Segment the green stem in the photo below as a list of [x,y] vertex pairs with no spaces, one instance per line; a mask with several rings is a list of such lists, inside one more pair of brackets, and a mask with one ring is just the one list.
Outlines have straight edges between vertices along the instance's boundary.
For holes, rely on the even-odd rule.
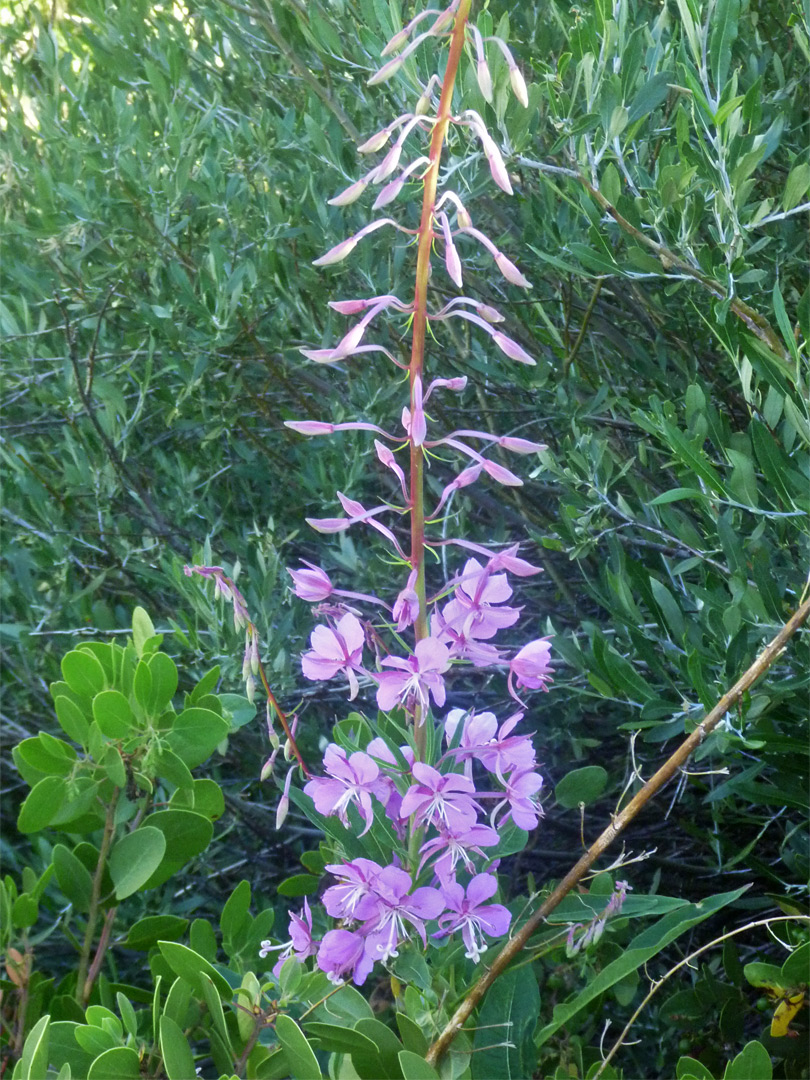
[[104,871],[115,828],[114,816],[120,792],[116,787],[107,808],[104,830],[96,869],[93,880],[91,898],[84,940],[79,959],[75,996],[77,1001],[83,1008],[86,1004],[92,985],[88,978],[88,970],[99,912],[99,904]]
[[[412,416],[414,411],[413,389],[416,378],[424,379],[424,360],[427,320],[427,293],[433,236],[433,223],[441,153],[450,118],[454,84],[464,43],[471,0],[461,0],[454,23],[436,123],[433,129],[429,153],[429,164],[424,180],[423,204],[418,237],[411,358],[409,371]],[[415,588],[419,601],[419,611],[414,628],[416,642],[428,636],[424,557],[424,523],[423,450],[410,442],[411,541],[411,567],[417,574]],[[414,730],[417,760],[424,760],[426,743],[425,718],[417,705],[414,717]]]

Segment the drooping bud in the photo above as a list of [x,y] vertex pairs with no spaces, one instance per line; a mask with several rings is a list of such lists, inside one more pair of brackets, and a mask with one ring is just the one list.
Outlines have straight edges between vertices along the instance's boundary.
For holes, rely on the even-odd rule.
[[367,80],[367,85],[370,86],[382,84],[394,76],[403,67],[405,56],[398,56],[389,61],[385,64]]
[[514,264],[503,253],[499,251],[494,256],[495,261],[502,275],[511,283],[523,288],[528,289],[532,288],[531,284]]
[[319,258],[313,261],[312,265],[317,266],[325,266],[335,264],[342,261],[353,251],[356,246],[358,241],[357,237],[352,236],[336,245]]
[[510,81],[513,92],[520,103],[524,108],[528,108],[529,103],[526,84],[522,74],[518,67],[516,66],[510,68]]
[[352,204],[361,197],[368,185],[368,181],[364,178],[354,183],[337,195],[327,201],[328,205],[337,206],[344,206]]
[[491,334],[493,339],[498,346],[507,356],[516,361],[532,366],[536,366],[536,361],[515,341],[499,331],[495,331]]
[[300,434],[308,436],[332,434],[334,431],[334,425],[330,423],[314,421],[285,421],[283,425]]
[[497,441],[500,446],[512,452],[522,454],[527,454],[544,451],[548,449],[547,445],[537,443],[532,441],[510,436],[503,436]]
[[493,103],[493,87],[491,75],[487,62],[483,39],[476,27],[470,26],[469,28],[475,43],[477,57],[476,70],[477,81],[482,94],[488,103]]
[[449,222],[446,214],[442,212],[439,217],[445,243],[445,263],[448,274],[451,278],[458,288],[462,288],[463,284],[461,262],[456,248],[453,242]]

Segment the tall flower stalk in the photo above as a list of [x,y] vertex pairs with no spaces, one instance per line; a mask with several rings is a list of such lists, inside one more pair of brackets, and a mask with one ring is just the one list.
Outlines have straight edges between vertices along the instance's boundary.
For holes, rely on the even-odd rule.
[[[519,849],[540,820],[542,782],[531,738],[517,730],[524,714],[522,692],[547,688],[551,674],[549,641],[538,637],[516,649],[497,645],[495,638],[520,620],[509,578],[531,576],[541,571],[518,554],[518,544],[496,552],[467,538],[434,534],[454,493],[484,479],[508,486],[521,485],[520,477],[489,455],[494,447],[512,454],[536,454],[546,447],[531,440],[473,429],[438,432],[428,409],[432,395],[463,392],[468,378],[434,371],[427,345],[449,319],[460,319],[486,335],[506,358],[523,364],[535,362],[522,346],[498,328],[506,319],[492,305],[463,293],[463,250],[471,244],[489,258],[509,286],[531,288],[516,264],[474,222],[458,191],[439,186],[442,152],[448,138],[472,140],[471,166],[481,151],[495,183],[509,195],[513,187],[497,144],[477,110],[459,108],[455,89],[461,60],[468,51],[484,96],[491,101],[493,88],[485,54],[488,40],[506,57],[511,88],[521,106],[528,105],[526,87],[504,41],[483,38],[469,23],[470,0],[454,0],[443,10],[421,12],[382,51],[391,58],[368,80],[371,85],[390,79],[420,46],[448,45],[443,73],[430,77],[413,111],[399,116],[360,145],[360,154],[383,154],[379,163],[329,202],[344,207],[379,187],[374,206],[392,215],[373,220],[314,261],[325,268],[344,261],[368,236],[406,235],[417,251],[412,302],[387,294],[330,302],[331,309],[356,320],[334,347],[301,349],[308,361],[325,365],[349,362],[359,354],[378,354],[409,377],[399,433],[365,419],[287,421],[288,428],[313,439],[349,430],[372,433],[377,461],[394,475],[402,499],[368,506],[340,491],[341,516],[308,519],[314,530],[327,535],[364,525],[380,535],[404,577],[391,601],[336,586],[325,569],[311,562],[289,570],[296,596],[312,604],[319,619],[301,659],[303,677],[312,681],[343,679],[359,704],[373,687],[377,709],[347,732],[340,724],[324,754],[322,775],[305,776],[303,792],[292,788],[293,762],[285,777],[278,819],[281,823],[292,800],[323,830],[334,858],[325,867],[333,882],[323,894],[324,910],[340,924],[315,937],[322,914],[307,907],[291,917],[289,942],[263,944],[264,953],[283,950],[275,969],[311,958],[334,981],[350,978],[362,985],[376,964],[393,964],[402,948],[428,948],[429,940],[459,934],[468,958],[477,963],[491,940],[507,934],[512,916],[506,905],[492,901],[498,892],[497,865],[502,855]],[[504,719],[491,713],[446,709],[448,672],[498,670],[518,709]],[[407,366],[371,336],[385,316],[410,319],[410,360]],[[424,473],[427,453],[458,465],[433,506],[427,506]],[[447,581],[433,581],[426,571],[426,554],[448,546],[464,556]],[[422,184],[421,218],[416,230],[397,219],[397,200],[406,185]],[[434,253],[443,255],[444,271],[459,295],[438,306],[431,288]],[[233,598],[238,626],[249,625],[234,585],[215,567],[195,570],[215,580],[222,595]],[[260,668],[255,630],[247,638],[245,672],[249,683]],[[303,766],[293,737],[295,724],[283,718],[286,758]],[[426,152],[405,160],[419,134],[430,138]],[[278,746],[262,775],[273,769]],[[409,543],[401,524],[409,516]]]

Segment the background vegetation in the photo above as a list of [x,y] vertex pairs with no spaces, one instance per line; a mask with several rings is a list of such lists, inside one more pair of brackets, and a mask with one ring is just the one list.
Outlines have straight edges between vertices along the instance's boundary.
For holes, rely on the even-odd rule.
[[[302,557],[320,561],[349,588],[375,589],[387,571],[366,538],[317,545],[303,519],[333,504],[336,488],[359,498],[381,483],[361,467],[354,436],[313,444],[288,433],[284,419],[391,419],[395,397],[374,369],[354,360],[341,380],[302,360],[297,347],[333,343],[344,322],[325,307],[325,278],[310,262],[367,219],[364,203],[339,212],[324,202],[359,174],[355,143],[405,109],[419,69],[370,92],[364,85],[397,15],[383,0],[180,4],[18,1],[0,8],[3,426],[3,812],[11,822],[28,788],[7,753],[19,740],[57,731],[50,693],[63,655],[80,641],[125,642],[136,604],[149,609],[186,692],[216,663],[233,735],[207,767],[226,795],[212,842],[178,876],[137,895],[140,913],[214,919],[241,878],[249,877],[259,911],[273,907],[294,846],[316,846],[302,816],[274,833],[275,787],[257,778],[268,752],[262,723],[237,697],[241,649],[226,612],[181,573],[185,561],[221,562],[237,579],[259,628],[277,696],[294,704],[302,693],[297,657],[309,632],[309,613],[289,600],[283,567]],[[468,90],[502,138],[517,197],[493,199],[485,161],[450,159],[473,212],[535,284],[527,299],[496,298],[538,367],[516,370],[461,333],[441,367],[477,375],[460,408],[466,423],[543,439],[550,448],[523,489],[454,500],[459,525],[482,542],[522,538],[547,571],[522,587],[538,632],[555,634],[556,686],[530,714],[547,767],[546,822],[511,868],[515,894],[561,877],[572,857],[747,666],[795,608],[806,584],[809,491],[807,205],[810,171],[806,85],[810,56],[806,7],[741,0],[502,5],[495,1],[475,10],[481,31],[507,35],[529,83],[529,110],[509,99],[506,68],[492,55],[497,95],[487,107],[468,68]],[[627,839],[633,890],[689,898],[749,886],[729,909],[656,960],[659,975],[702,941],[749,920],[807,910],[807,650],[799,639]],[[704,955],[680,1002],[655,999],[634,1029],[641,1043],[622,1052],[625,1076],[672,1076],[679,1052],[699,1059],[716,1076],[748,1039],[762,1037],[780,1076],[806,1076],[807,1014],[795,1018],[795,1037],[768,1035],[772,1010],[742,976],[742,962],[783,963],[786,951],[762,929]],[[635,977],[620,995],[603,994],[538,1049],[544,1076],[594,1062],[606,1016],[617,1022],[641,1000]],[[410,256],[402,245],[362,248],[328,280],[331,297],[408,290]],[[10,948],[33,946],[49,978],[66,976],[76,960],[47,946],[67,901],[53,884],[43,888],[34,922],[15,923]],[[542,1018],[608,961],[610,952],[539,967]],[[304,687],[301,748],[311,759],[342,706],[343,692]],[[6,832],[3,863],[18,883],[24,864],[40,875],[52,860],[53,832]],[[499,287],[482,265],[465,276],[468,292],[486,301]],[[135,986],[144,956],[111,949]],[[440,462],[429,483],[443,486]]]

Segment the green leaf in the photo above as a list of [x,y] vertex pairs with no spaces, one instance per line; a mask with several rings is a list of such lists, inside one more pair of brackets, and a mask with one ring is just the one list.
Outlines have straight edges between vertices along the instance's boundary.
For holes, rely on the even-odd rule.
[[[49,1037],[50,1015],[44,1015],[34,1026],[26,1038],[19,1064],[20,1069],[19,1080],[44,1080],[49,1062]],[[15,1068],[15,1076],[18,1074]]]
[[150,701],[150,707],[157,716],[169,705],[177,690],[178,682],[178,670],[173,660],[166,653],[158,652],[151,656],[148,661],[148,665],[152,681],[152,691]]
[[284,880],[278,887],[278,894],[287,897],[296,897],[309,895],[317,891],[320,883],[320,879],[312,874],[300,873],[292,876]]
[[211,710],[192,707],[185,710],[175,718],[172,729],[166,737],[166,741],[172,751],[178,755],[189,768],[195,768],[204,762],[228,734],[229,728],[228,722]]
[[800,356],[791,324],[786,309],[778,281],[774,283],[772,296],[775,315],[783,338],[791,353],[795,362],[799,364]]
[[151,619],[146,611],[141,607],[135,607],[133,614],[132,626],[133,632],[133,641],[137,654],[140,659],[144,654],[144,644],[153,637],[155,636],[155,630]]
[[718,0],[712,14],[709,53],[710,67],[715,88],[719,96],[724,88],[731,60],[731,48],[737,36],[740,10],[740,0]]
[[403,1050],[398,1054],[403,1076],[410,1080],[439,1080],[439,1074],[424,1058],[407,1050]]
[[55,698],[54,705],[58,721],[67,736],[81,745],[86,747],[89,729],[89,724],[81,709],[68,697],[62,695]]
[[167,861],[183,863],[204,851],[210,842],[213,834],[213,825],[209,819],[192,811],[183,809],[169,809],[156,812],[148,816],[140,828],[148,827],[160,830],[165,838],[165,850],[164,857]]
[[375,1044],[366,1036],[351,1027],[342,1026],[318,1022],[305,1022],[306,1036],[312,1040],[317,1040],[318,1048],[328,1052],[341,1053],[351,1053],[357,1049],[368,1054],[376,1053]]
[[160,1019],[160,1047],[164,1065],[168,1080],[190,1080],[197,1075],[193,1056],[187,1040],[181,1029],[170,1017],[163,1015]]
[[152,684],[152,677],[147,658],[143,658],[138,663],[135,672],[132,689],[135,700],[146,713],[151,714]]
[[62,776],[47,776],[35,785],[23,803],[17,821],[17,829],[23,833],[37,832],[49,825],[58,814],[68,793],[67,781]]
[[162,830],[148,826],[142,826],[123,837],[112,848],[109,862],[110,872],[115,888],[116,899],[121,900],[138,891],[149,879],[162,861],[166,848],[166,841]]
[[203,957],[188,947],[176,942],[159,941],[158,946],[162,955],[176,975],[186,980],[192,987],[196,996],[200,998],[204,998],[204,993],[201,975],[206,974],[211,980],[223,1000],[230,1001],[233,996],[233,991],[227,980]]
[[782,966],[781,971],[783,981],[782,985],[788,988],[810,983],[810,942],[806,942],[794,951],[786,960]]
[[322,1080],[322,1074],[316,1056],[298,1024],[289,1016],[282,1014],[276,1019],[276,1033],[285,1053],[290,1074],[293,1080]]
[[[140,1061],[137,1051],[133,1047],[118,1046],[104,1051],[91,1065],[88,1074],[88,1080],[141,1080]],[[185,1077],[194,1077],[193,1071]],[[177,1077],[169,1080],[181,1080]]]
[[138,1030],[138,1026],[137,1015],[132,1004],[123,992],[118,991],[116,994],[116,1000],[121,1018],[126,1031],[135,1038],[137,1038]]
[[124,946],[131,949],[144,950],[151,948],[160,940],[169,940],[183,936],[188,926],[188,919],[173,915],[146,916],[132,925],[128,933]]
[[810,187],[810,164],[803,162],[794,167],[789,173],[783,193],[782,206],[784,211],[789,211],[799,204],[804,197]]
[[85,913],[89,911],[92,895],[92,878],[89,872],[72,851],[62,844],[57,844],[54,848],[52,857],[57,880],[61,890],[77,911]]
[[207,974],[203,973],[201,977],[201,985],[204,999],[208,1008],[215,1030],[229,1052],[233,1057],[233,1051],[220,996],[212,980]]
[[654,506],[667,504],[692,498],[699,499],[705,499],[704,493],[693,488],[689,488],[679,487],[663,493],[650,500],[649,505]]
[[605,769],[600,766],[586,766],[570,772],[563,777],[555,787],[555,797],[558,804],[568,809],[574,809],[578,807],[580,802],[588,804],[597,800],[605,790],[608,780],[608,775]]
[[405,1048],[391,1029],[377,1019],[360,1019],[355,1025],[355,1029],[370,1039],[375,1045],[375,1052],[371,1056],[360,1050],[352,1052],[352,1064],[362,1080],[401,1080],[402,1074],[400,1068],[398,1055]]
[[743,1049],[727,1066],[722,1080],[771,1080],[773,1073],[770,1056],[764,1046],[759,1041],[751,1041]]
[[194,811],[214,821],[220,818],[225,810],[224,794],[221,787],[214,780],[207,778],[201,778],[193,780],[193,807]]
[[82,697],[91,699],[106,688],[106,681],[103,669],[99,661],[90,653],[84,650],[75,650],[66,654],[61,660],[61,669],[65,681],[72,691]]
[[536,1065],[533,1036],[540,1009],[540,996],[536,978],[531,965],[510,969],[494,983],[487,993],[479,1013],[470,1065],[473,1080],[489,1080],[494,1077],[504,1080],[523,1080],[534,1073]]
[[135,719],[127,699],[120,691],[114,689],[101,692],[94,697],[92,706],[94,718],[104,736],[113,739],[123,739],[132,734],[135,727]]
[[220,926],[224,941],[232,942],[247,923],[251,896],[251,890],[250,883],[246,880],[242,880],[234,889],[223,907],[220,919]]
[[676,1068],[676,1074],[677,1080],[713,1080],[713,1073],[702,1063],[688,1056],[679,1058]]
[[555,1032],[564,1026],[592,1001],[632,971],[637,969],[688,930],[697,925],[740,897],[749,886],[744,886],[736,890],[707,898],[699,903],[686,905],[666,915],[633,939],[622,954],[589,980],[587,986],[570,1000],[555,1007],[552,1020],[542,1028],[537,1038],[538,1047],[547,1042]]

